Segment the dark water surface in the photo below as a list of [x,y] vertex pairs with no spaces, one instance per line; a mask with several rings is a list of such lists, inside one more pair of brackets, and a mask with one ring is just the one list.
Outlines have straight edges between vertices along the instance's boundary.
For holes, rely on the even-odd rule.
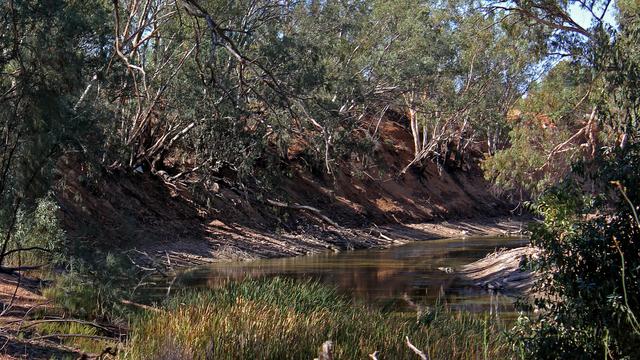
[[409,302],[431,305],[437,303],[445,304],[451,308],[477,312],[482,311],[512,312],[514,299],[464,284],[454,273],[447,273],[441,269],[454,268],[473,262],[498,249],[522,246],[529,241],[524,238],[484,237],[475,238],[420,241],[386,249],[359,250],[347,252],[323,254],[291,258],[219,263],[193,269],[183,274],[177,281],[184,287],[215,287],[227,281],[270,276],[285,276],[304,279],[314,279],[337,288],[342,293],[375,306],[390,307],[400,310],[409,309]]

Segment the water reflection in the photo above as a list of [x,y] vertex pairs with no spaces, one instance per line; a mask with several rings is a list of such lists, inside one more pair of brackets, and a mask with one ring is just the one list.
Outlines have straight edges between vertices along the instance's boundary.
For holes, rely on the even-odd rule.
[[447,273],[447,269],[472,262],[499,248],[510,248],[520,246],[528,241],[523,238],[466,238],[416,242],[388,249],[362,250],[335,254],[331,253],[303,257],[214,264],[190,270],[181,276],[178,281],[182,287],[209,287],[214,288],[227,281],[278,275],[304,279],[312,278],[336,287],[340,292],[374,305],[399,309],[411,309],[413,304],[432,305],[439,302],[455,309],[462,309],[470,311],[509,312],[513,310],[512,298],[466,285],[453,273]]

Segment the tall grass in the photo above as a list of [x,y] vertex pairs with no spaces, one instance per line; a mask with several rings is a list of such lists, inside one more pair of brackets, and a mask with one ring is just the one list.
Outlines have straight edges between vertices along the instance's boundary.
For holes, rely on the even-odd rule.
[[379,359],[415,359],[416,355],[403,342],[406,336],[433,359],[498,359],[510,357],[510,347],[499,322],[485,316],[439,309],[425,312],[419,319],[409,314],[385,312],[350,302],[330,289],[313,282],[302,282],[279,278],[265,280],[250,280],[229,284],[219,289],[184,293],[167,302],[164,312],[143,314],[134,320],[130,339],[122,355],[127,359],[313,359],[324,340],[334,341],[334,354],[337,359],[369,359],[368,354],[379,351]]
[[43,323],[37,325],[33,328],[37,331],[37,335],[33,333],[33,336],[43,336],[60,334],[87,335],[88,337],[76,336],[61,339],[60,343],[75,349],[79,349],[84,352],[96,354],[100,354],[106,347],[117,348],[117,341],[115,338],[113,341],[88,338],[92,336],[98,336],[103,335],[99,330],[92,326],[85,325],[72,322],[63,322],[59,323],[53,322],[51,323]]

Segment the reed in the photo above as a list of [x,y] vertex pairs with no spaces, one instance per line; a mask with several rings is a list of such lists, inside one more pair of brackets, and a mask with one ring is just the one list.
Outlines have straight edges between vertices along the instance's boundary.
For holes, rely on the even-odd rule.
[[143,314],[134,319],[130,338],[121,355],[128,359],[312,359],[317,356],[319,347],[327,340],[332,340],[335,359],[366,359],[377,350],[379,359],[415,359],[416,355],[405,345],[406,336],[432,359],[497,359],[510,357],[511,351],[504,332],[504,325],[496,319],[470,313],[449,311],[441,307],[424,312],[419,318],[410,314],[386,312],[349,301],[331,289],[314,282],[302,282],[279,278],[264,280],[250,280],[228,284],[219,289],[185,292],[171,299],[164,307],[165,311]]

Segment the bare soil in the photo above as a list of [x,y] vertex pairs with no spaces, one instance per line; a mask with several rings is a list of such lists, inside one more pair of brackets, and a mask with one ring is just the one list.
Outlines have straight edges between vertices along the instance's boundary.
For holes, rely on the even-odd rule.
[[48,300],[39,293],[42,285],[38,280],[16,275],[0,274],[0,360],[19,359],[57,359],[68,358],[73,359],[84,358],[91,354],[85,354],[77,350],[60,344],[54,341],[25,339],[18,334],[25,330],[23,326],[27,324],[29,320],[40,316],[45,313],[54,313],[58,312]]
[[[401,171],[411,160],[411,134],[402,120],[383,119],[380,128],[381,141],[375,147],[376,164],[364,168],[352,159],[341,160],[332,175],[318,174],[307,166],[299,143],[289,151],[289,176],[283,176],[273,190],[267,193],[251,187],[235,185],[234,172],[226,168],[213,175],[218,183],[205,189],[196,189],[184,184],[168,184],[160,174],[128,172],[122,169],[89,170],[79,159],[65,158],[58,165],[58,189],[56,196],[61,207],[60,217],[67,236],[89,242],[104,251],[133,252],[141,258],[162,262],[169,266],[188,266],[212,261],[294,256],[318,252],[389,246],[411,240],[481,234],[497,234],[518,230],[521,225],[508,219],[510,204],[493,194],[478,165],[480,154],[461,163],[452,159],[443,166],[429,161],[401,175]],[[207,190],[212,199],[208,207],[196,200]],[[294,206],[286,207],[272,206],[273,201]],[[328,218],[339,226],[330,225],[322,218]],[[304,206],[313,207],[315,212],[299,208]]]
[[260,232],[250,228],[232,227],[218,221],[209,228],[209,237],[204,241],[187,241],[151,244],[139,249],[167,267],[179,268],[219,261],[242,260],[305,255],[327,251],[342,251],[377,247],[382,248],[406,243],[412,241],[422,241],[443,238],[457,238],[471,236],[504,236],[520,234],[527,220],[526,218],[497,217],[485,219],[446,221],[437,223],[407,224],[394,224],[357,229],[321,227],[308,229],[295,233],[278,233]]

